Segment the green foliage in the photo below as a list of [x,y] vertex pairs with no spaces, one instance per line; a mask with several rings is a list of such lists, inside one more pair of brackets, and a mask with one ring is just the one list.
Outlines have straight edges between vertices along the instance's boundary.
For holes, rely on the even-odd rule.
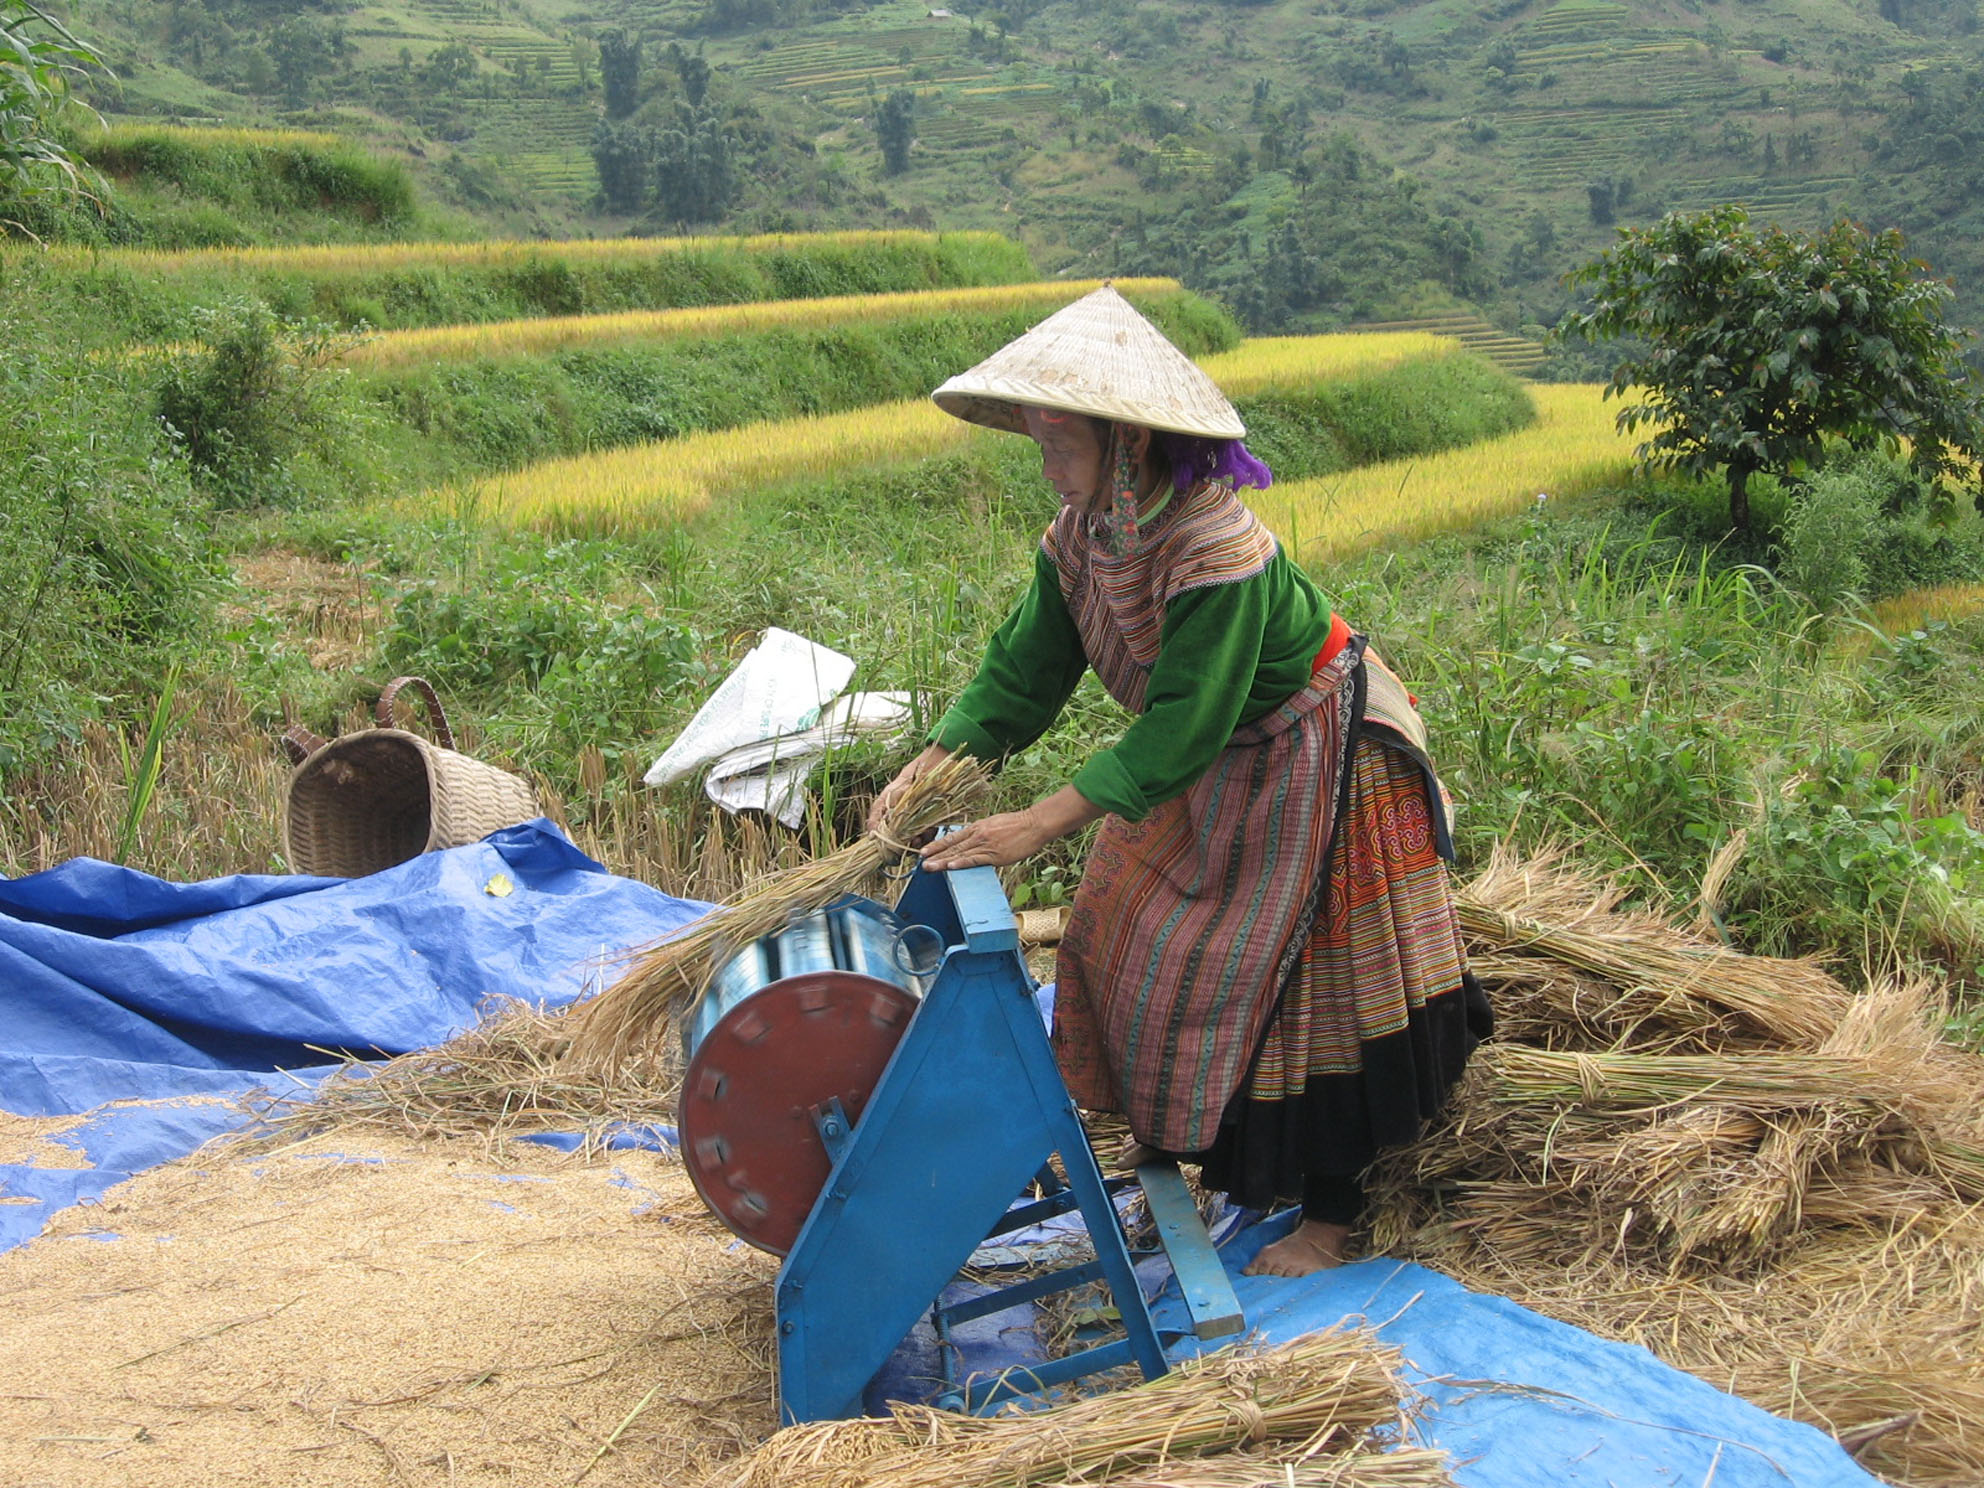
[[1975,911],[1984,841],[1948,804],[1944,782],[1978,776],[1976,717],[1984,712],[1984,626],[1902,638],[1862,684],[1860,666],[1821,647],[1807,610],[1754,567],[1731,562],[1692,539],[1621,528],[1606,510],[1585,514],[1537,515],[1480,537],[1455,537],[1358,561],[1317,575],[1338,608],[1370,636],[1420,696],[1437,760],[1459,806],[1456,837],[1466,860],[1500,843],[1574,842],[1580,862],[1616,864],[1671,909],[1688,906],[1711,854],[1741,829],[1749,845],[1730,887],[1725,924],[1749,948],[1774,951],[1852,950],[1879,961],[1895,951],[1969,970],[1984,953],[1984,922]]
[[323,322],[288,320],[256,300],[235,299],[195,312],[189,329],[194,341],[169,353],[157,386],[156,411],[170,437],[184,450],[195,476],[217,505],[227,507],[290,504],[321,491],[329,476],[353,472],[361,433],[349,402],[340,396],[345,375],[334,363],[354,338]]
[[590,151],[599,181],[602,201],[609,210],[625,213],[637,212],[648,197],[654,166],[655,143],[652,131],[640,125],[618,123],[603,117],[595,126],[590,143]]
[[1898,233],[1870,235],[1845,219],[1816,237],[1750,227],[1741,207],[1725,206],[1697,215],[1671,214],[1653,227],[1623,231],[1616,246],[1572,275],[1593,292],[1592,309],[1569,317],[1566,333],[1590,339],[1635,336],[1642,347],[1615,366],[1607,393],[1645,395],[1618,414],[1621,429],[1650,431],[1641,458],[1698,473],[1721,469],[1729,475],[1733,526],[1749,527],[1747,484],[1756,471],[1792,473],[1821,462],[1829,435],[1858,448],[1911,446],[1910,458],[1925,482],[1957,474],[1984,448],[1984,417],[1959,360],[1963,337],[1940,316],[1949,286],[1923,276],[1926,266],[1905,257]]
[[622,28],[612,26],[598,36],[601,74],[607,118],[611,120],[626,119],[639,106],[642,57],[642,41],[637,37],[629,37]]
[[[1137,210],[1129,222],[1116,222],[1108,246],[1107,265],[1129,272],[1173,274],[1195,289],[1222,297],[1252,332],[1283,331],[1377,317],[1383,307],[1409,302],[1429,283],[1463,295],[1486,291],[1484,239],[1473,222],[1423,200],[1415,182],[1395,175],[1349,134],[1338,133],[1311,147],[1296,133],[1276,147],[1286,158],[1283,171],[1255,182],[1210,176],[1202,189],[1209,198],[1190,210],[1158,216]],[[1137,147],[1129,157],[1147,193],[1178,188],[1163,162],[1171,156]]]
[[1782,557],[1777,569],[1779,576],[1823,612],[1839,611],[1849,598],[1868,594],[1868,561],[1881,515],[1874,483],[1857,471],[1829,470],[1818,473],[1795,494],[1786,511],[1781,530]]
[[730,123],[714,109],[683,107],[672,124],[655,132],[654,140],[654,165],[658,213],[664,220],[679,225],[712,222],[722,217],[739,189],[737,146]]
[[1801,938],[1849,946],[1872,935],[1900,934],[1913,944],[1938,950],[1966,970],[1977,970],[1984,953],[1984,836],[1958,813],[1917,814],[1911,803],[1922,794],[1922,773],[1912,768],[1890,773],[1875,750],[1839,745],[1809,758],[1765,807],[1758,844],[1732,882],[1734,908],[1758,910],[1786,901],[1810,906]]
[[117,362],[92,343],[86,325],[24,309],[42,285],[33,273],[7,272],[0,282],[0,341],[9,351],[0,361],[0,604],[0,783],[29,768],[88,718],[136,692],[154,690],[171,657],[204,631],[216,584],[210,539],[181,461],[172,457],[143,394]]
[[72,82],[103,66],[99,54],[31,0],[0,0],[0,233],[19,224],[16,216],[25,208],[74,198],[101,184],[93,175],[85,176],[57,136],[58,122],[69,99]]
[[128,739],[120,733],[118,739],[126,786],[126,809],[113,862],[128,863],[137,846],[144,818],[148,811],[162,772],[165,746],[179,719],[174,707],[180,668],[176,662],[168,671],[146,723],[145,733],[137,753],[131,751]]
[[518,711],[511,721],[529,734],[542,731],[571,753],[583,742],[643,738],[655,728],[663,700],[682,695],[704,680],[703,637],[678,617],[656,613],[645,604],[603,599],[593,585],[604,563],[598,552],[568,544],[532,553],[520,547],[498,552],[447,582],[419,581],[399,595],[383,645],[385,664],[396,672],[424,675],[451,694],[477,699],[505,698]]

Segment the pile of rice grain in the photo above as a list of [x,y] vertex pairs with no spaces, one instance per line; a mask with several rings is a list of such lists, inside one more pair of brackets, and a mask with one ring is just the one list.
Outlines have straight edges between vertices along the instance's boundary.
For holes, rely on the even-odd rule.
[[253,1157],[217,1148],[119,1185],[101,1203],[60,1212],[39,1240],[0,1255],[0,1481],[58,1488],[177,1488],[188,1483],[324,1488],[573,1482],[605,1485],[681,1481],[770,1432],[770,1259],[736,1242],[708,1217],[680,1168],[654,1153],[624,1152],[592,1165],[539,1145],[345,1135]]

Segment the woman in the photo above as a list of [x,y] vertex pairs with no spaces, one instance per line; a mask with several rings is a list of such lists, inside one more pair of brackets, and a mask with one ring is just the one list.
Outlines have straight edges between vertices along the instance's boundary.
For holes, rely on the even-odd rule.
[[939,388],[934,399],[959,417],[1032,436],[1063,506],[1038,549],[1032,585],[990,643],[980,672],[877,802],[877,813],[910,780],[955,749],[993,760],[1027,746],[1050,725],[1089,666],[1136,721],[1059,790],[1024,810],[984,818],[921,849],[928,869],[1008,865],[1101,818],[1058,961],[1054,1045],[1072,1094],[1087,1109],[1125,1112],[1137,1143],[1126,1162],[1162,1153],[1202,1164],[1204,1184],[1253,1207],[1300,1195],[1303,1223],[1260,1255],[1250,1271],[1295,1276],[1340,1263],[1363,1197],[1358,1175],[1380,1148],[1414,1138],[1489,1027],[1487,1003],[1466,971],[1442,856],[1450,856],[1445,815],[1412,700],[1237,498],[1235,485],[1266,486],[1269,472],[1243,448],[1240,418],[1210,380],[1107,285]]

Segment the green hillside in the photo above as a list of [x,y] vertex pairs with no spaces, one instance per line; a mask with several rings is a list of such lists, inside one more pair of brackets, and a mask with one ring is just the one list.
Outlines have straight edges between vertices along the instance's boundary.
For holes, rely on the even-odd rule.
[[[404,155],[429,194],[495,229],[565,233],[874,226],[992,227],[1019,236],[1046,271],[1168,273],[1223,296],[1253,329],[1303,328],[1481,309],[1506,333],[1553,323],[1565,303],[1559,275],[1609,241],[1612,226],[1733,199],[1793,226],[1814,226],[1841,212],[1905,230],[1915,251],[1957,280],[1965,319],[1984,323],[1983,129],[1972,106],[1984,60],[1975,0],[1423,0],[1275,0],[1254,4],[962,0],[947,11],[901,0],[835,10],[835,0],[387,0],[294,7],[249,0],[76,0],[76,25],[106,41],[123,83],[97,101],[118,114],[326,128]],[[889,173],[876,127],[896,89],[914,94],[906,168]]]

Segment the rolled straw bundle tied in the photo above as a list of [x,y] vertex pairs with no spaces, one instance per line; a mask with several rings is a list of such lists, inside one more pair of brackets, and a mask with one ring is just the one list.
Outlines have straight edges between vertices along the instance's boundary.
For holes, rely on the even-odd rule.
[[664,1048],[669,1032],[705,992],[716,972],[743,947],[784,927],[793,917],[817,912],[847,894],[873,891],[885,870],[911,852],[910,845],[936,829],[963,821],[981,799],[991,779],[988,766],[965,755],[952,755],[921,774],[894,802],[878,827],[834,853],[769,876],[754,888],[709,912],[669,939],[635,954],[627,972],[593,999],[574,1010],[569,1062],[609,1074]]

